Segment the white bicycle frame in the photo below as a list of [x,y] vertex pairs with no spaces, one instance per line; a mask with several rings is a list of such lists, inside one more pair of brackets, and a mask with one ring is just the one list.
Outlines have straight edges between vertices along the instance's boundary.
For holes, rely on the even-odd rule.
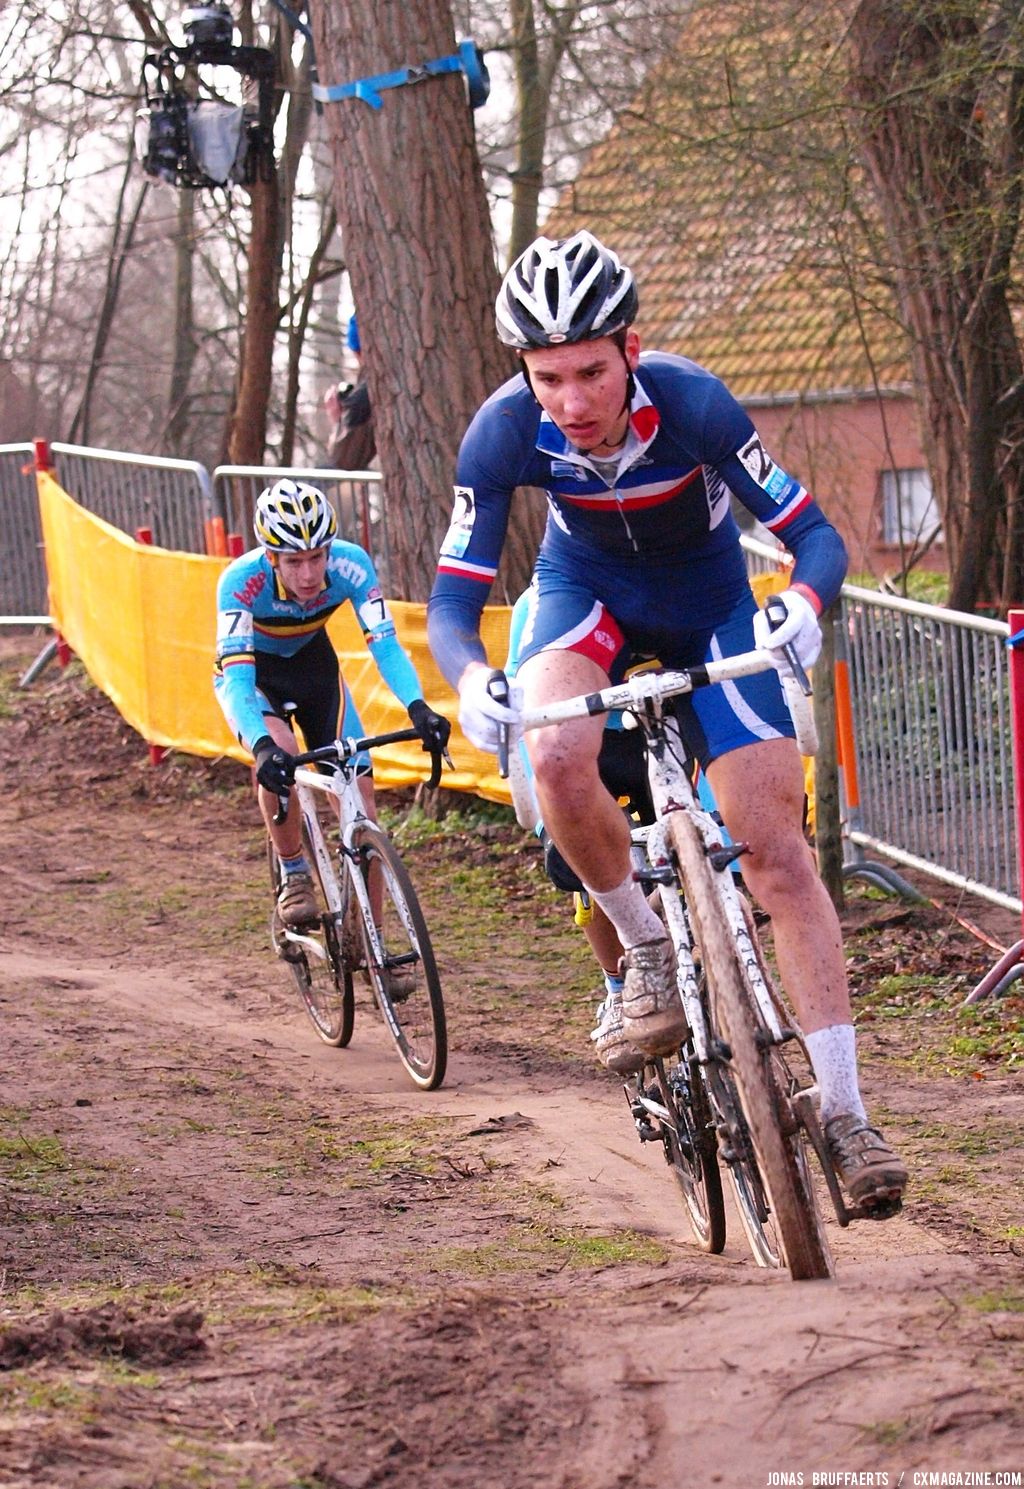
[[[319,878],[329,912],[340,934],[348,902],[347,893],[353,889],[359,902],[363,923],[372,942],[372,952],[378,963],[384,960],[384,950],[379,938],[364,876],[358,872],[351,872],[345,859],[355,859],[354,835],[358,827],[372,821],[365,812],[355,773],[348,761],[333,766],[329,774],[304,765],[295,770],[294,787],[307,839],[316,860]],[[331,797],[339,820],[339,857],[337,862],[327,844],[319,817],[317,798],[325,795]],[[324,959],[324,948],[318,940],[286,927],[283,938],[301,946],[309,953]],[[413,945],[416,941],[413,927],[407,926]]]
[[[621,684],[524,712],[520,721],[524,732],[574,719],[621,710],[636,714],[653,710],[660,722],[661,738],[649,739],[647,770],[657,821],[635,835],[645,841],[651,867],[673,872],[667,820],[674,811],[685,811],[695,823],[708,851],[724,849],[720,828],[696,796],[685,769],[686,752],[675,717],[665,717],[662,701],[694,691],[694,682],[717,684],[764,671],[772,665],[766,651],[759,649],[683,671],[637,673]],[[706,1064],[712,1052],[692,954],[692,944],[681,897],[663,889],[661,895],[671,939],[676,951],[678,987],[699,1060]],[[751,939],[743,904],[731,873],[723,870],[713,875],[721,906],[746,969],[764,1024],[778,1042],[785,1034]],[[802,754],[815,754],[818,745],[809,701],[794,677],[783,677],[784,691]],[[518,813],[528,814],[530,808],[522,799],[525,779],[516,749],[509,756],[511,783]]]

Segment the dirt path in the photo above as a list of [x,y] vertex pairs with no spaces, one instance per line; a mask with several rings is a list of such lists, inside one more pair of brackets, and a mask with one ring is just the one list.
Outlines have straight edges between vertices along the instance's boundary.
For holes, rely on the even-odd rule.
[[870,903],[851,912],[852,945],[894,989],[859,1005],[867,1094],[914,1160],[914,1197],[898,1221],[833,1232],[838,1281],[799,1285],[756,1269],[737,1238],[719,1259],[695,1251],[669,1171],[635,1140],[619,1086],[589,1063],[590,972],[560,902],[540,882],[533,849],[487,823],[410,836],[403,851],[429,906],[451,1015],[453,1056],[443,1091],[415,1093],[364,1005],[348,1051],[320,1045],[265,950],[262,849],[238,769],[172,761],[157,773],[102,699],[70,676],[12,696],[0,733],[8,786],[0,812],[11,899],[0,943],[0,1016],[5,1030],[0,1185],[0,1486],[4,1489],[336,1489],[393,1484],[601,1489],[638,1482],[745,1487],[790,1482],[912,1484],[914,1474],[1024,1470],[1024,1294],[1020,1184],[1024,1115],[1012,1009],[964,1030],[954,1007],[994,957],[946,915]]

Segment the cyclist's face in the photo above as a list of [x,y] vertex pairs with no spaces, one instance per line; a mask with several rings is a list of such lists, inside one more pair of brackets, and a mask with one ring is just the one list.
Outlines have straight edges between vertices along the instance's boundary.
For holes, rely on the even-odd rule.
[[323,588],[328,554],[327,546],[307,551],[283,551],[276,555],[276,566],[284,589],[291,598],[306,603],[318,596]]
[[522,354],[537,401],[572,443],[579,449],[600,454],[621,444],[627,431],[628,411],[625,406],[628,372],[637,366],[640,345],[637,333],[629,330],[626,337],[625,354],[611,337],[562,346],[533,349]]

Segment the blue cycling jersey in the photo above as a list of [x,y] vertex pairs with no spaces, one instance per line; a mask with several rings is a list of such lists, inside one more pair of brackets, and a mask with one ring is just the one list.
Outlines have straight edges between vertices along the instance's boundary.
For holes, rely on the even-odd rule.
[[297,673],[304,667],[303,649],[323,632],[330,616],[347,600],[352,603],[369,650],[384,681],[406,707],[423,694],[415,669],[397,637],[394,621],[382,593],[371,558],[360,546],[336,538],[330,545],[323,589],[315,599],[304,604],[286,595],[276,570],[261,547],[233,560],[220,577],[217,593],[217,696],[233,728],[248,749],[266,732],[262,700],[257,689],[257,654],[293,660]]
[[673,622],[681,632],[709,632],[733,615],[748,582],[729,497],[733,493],[795,556],[793,580],[810,590],[824,608],[836,598],[847,568],[843,541],[803,486],[775,463],[764,448],[748,415],[719,379],[686,358],[655,352],[643,354],[636,372],[626,443],[613,460],[596,460],[577,451],[539,406],[521,373],[499,388],[477,413],[461,444],[452,520],[444,541],[428,612],[430,646],[443,671],[454,686],[470,660],[486,660],[479,639],[479,617],[497,571],[514,490],[519,486],[543,488],[548,495],[548,518],[540,556],[547,572],[588,587],[613,616],[625,585],[635,602],[671,591]]

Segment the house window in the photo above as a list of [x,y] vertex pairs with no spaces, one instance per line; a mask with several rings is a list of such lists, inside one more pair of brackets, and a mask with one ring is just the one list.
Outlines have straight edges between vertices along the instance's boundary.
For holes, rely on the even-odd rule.
[[885,544],[911,544],[930,539],[938,527],[934,542],[944,543],[938,508],[933,496],[928,472],[920,467],[882,471],[882,539]]

